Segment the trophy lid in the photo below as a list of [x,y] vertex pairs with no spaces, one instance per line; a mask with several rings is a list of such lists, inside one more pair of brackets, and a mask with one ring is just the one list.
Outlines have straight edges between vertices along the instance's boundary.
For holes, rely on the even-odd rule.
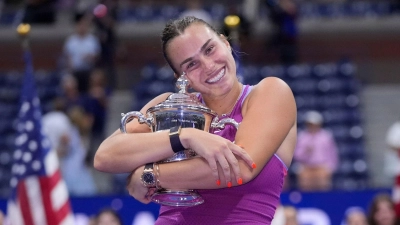
[[148,113],[165,110],[185,110],[198,111],[204,113],[210,114],[213,116],[217,116],[217,113],[213,111],[200,102],[195,95],[188,92],[189,81],[186,78],[185,72],[183,73],[176,82],[176,86],[179,88],[179,92],[171,94],[165,101],[158,104],[148,109]]

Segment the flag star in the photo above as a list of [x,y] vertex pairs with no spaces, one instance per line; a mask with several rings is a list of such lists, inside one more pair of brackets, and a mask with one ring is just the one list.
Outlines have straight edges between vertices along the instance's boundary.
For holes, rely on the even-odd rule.
[[26,133],[25,133],[21,134],[21,135],[17,137],[15,142],[17,146],[21,146],[22,145],[27,141],[28,137]]
[[34,160],[32,164],[32,166],[33,170],[38,171],[41,169],[41,165],[40,161],[36,160]]
[[25,152],[23,155],[23,161],[26,162],[30,162],[32,159],[32,154],[28,152]]
[[16,164],[15,163],[12,167],[12,172],[13,174],[17,174],[18,172],[18,165]]
[[18,132],[23,132],[24,130],[24,125],[21,123],[19,123],[18,122],[17,127]]
[[37,150],[37,148],[38,146],[36,141],[32,140],[29,142],[29,146],[28,146],[31,151],[33,151]]
[[13,177],[10,181],[10,183],[11,187],[15,188],[16,187],[18,182],[17,179],[18,178]]
[[20,165],[18,170],[20,170],[17,172],[21,175],[25,174],[26,170],[26,167],[24,165]]
[[15,150],[15,151],[13,156],[15,160],[19,160],[20,159],[22,155],[22,151],[19,149]]
[[28,130],[28,132],[33,130],[34,126],[34,123],[33,122],[29,120],[29,122],[28,120],[25,124],[25,128],[27,132]]
[[25,114],[30,108],[30,106],[29,102],[24,102],[21,107],[21,113]]

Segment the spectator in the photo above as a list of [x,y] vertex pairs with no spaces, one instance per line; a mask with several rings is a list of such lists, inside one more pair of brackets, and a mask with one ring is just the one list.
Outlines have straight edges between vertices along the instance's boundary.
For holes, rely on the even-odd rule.
[[0,225],[4,225],[4,219],[5,221],[4,214],[0,209]]
[[323,121],[322,115],[316,111],[308,111],[305,119],[306,129],[300,132],[298,136],[297,146],[295,151],[294,158],[297,162],[299,166],[298,175],[298,180],[299,188],[305,191],[328,190],[332,187],[332,176],[338,165],[338,153],[337,146],[332,133],[322,127]]
[[390,175],[395,176],[394,180],[393,195],[393,200],[395,204],[395,208],[397,216],[400,217],[400,163],[399,165],[400,159],[400,121],[398,121],[393,124],[390,127],[387,133],[386,138],[386,142],[390,149],[394,151],[390,152],[390,153],[394,153],[392,157],[388,157],[392,163],[385,163],[386,166],[387,164],[387,170],[390,170]]
[[123,225],[122,220],[118,213],[115,210],[107,208],[106,209],[102,209],[96,216],[94,225]]
[[89,105],[90,109],[88,110],[91,115],[93,122],[91,126],[90,135],[90,139],[88,156],[87,161],[90,165],[92,165],[95,152],[98,148],[100,144],[105,138],[105,128],[107,116],[108,103],[110,92],[108,88],[107,89],[106,78],[103,69],[95,69],[91,74],[90,79],[88,97]]
[[295,207],[291,206],[284,206],[284,210],[285,220],[286,221],[285,225],[298,225],[297,210]]
[[57,152],[60,162],[60,167],[62,175],[65,181],[70,194],[76,196],[89,195],[93,195],[97,193],[96,186],[90,171],[87,167],[84,161],[86,155],[86,151],[81,141],[78,129],[73,125],[67,115],[56,107],[55,110],[44,115],[42,119],[43,129],[50,141],[53,147]]
[[346,210],[345,215],[344,221],[343,225],[368,225],[366,215],[363,209],[359,207],[351,207]]
[[[116,86],[116,79],[115,60],[117,41],[116,28],[118,8],[118,0],[101,0],[98,2],[106,7],[106,14],[94,12],[94,22],[96,29],[96,35],[100,41],[100,45],[101,49],[100,56],[98,62],[98,67],[102,67],[105,71],[106,78],[107,82],[107,88],[114,89]],[[96,6],[99,7],[100,5]]]
[[372,201],[368,214],[368,224],[371,225],[400,225],[400,221],[396,216],[395,212],[394,203],[391,198],[389,194],[384,193],[380,193],[375,196]]
[[297,46],[297,42],[298,36],[296,20],[297,20],[297,6],[293,0],[266,0],[265,2],[268,9],[270,22],[271,22],[273,26],[273,30],[270,38],[267,44],[268,48],[274,50],[278,50],[280,57],[281,63],[286,64],[291,64],[296,63],[298,59]]
[[91,17],[85,15],[78,18],[76,23],[75,32],[66,39],[64,46],[64,53],[67,59],[67,66],[70,73],[76,78],[78,85],[78,89],[80,93],[86,93],[88,89],[89,83],[89,78],[90,74],[94,67],[100,53],[100,44],[96,36],[90,33]]
[[93,121],[93,117],[90,112],[91,106],[90,100],[87,93],[80,93],[78,89],[78,85],[75,77],[69,75],[65,75],[62,79],[61,83],[62,91],[62,95],[64,99],[65,103],[65,110],[66,114],[70,117],[72,123],[76,126],[78,130],[86,150],[88,149],[90,144],[90,138]]

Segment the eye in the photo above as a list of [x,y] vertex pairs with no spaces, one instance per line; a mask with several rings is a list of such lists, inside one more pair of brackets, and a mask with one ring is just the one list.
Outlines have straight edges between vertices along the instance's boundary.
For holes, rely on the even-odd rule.
[[197,64],[193,61],[189,63],[188,62],[187,69],[189,69],[196,65]]
[[212,44],[210,47],[206,49],[206,54],[210,54],[214,49],[214,47]]

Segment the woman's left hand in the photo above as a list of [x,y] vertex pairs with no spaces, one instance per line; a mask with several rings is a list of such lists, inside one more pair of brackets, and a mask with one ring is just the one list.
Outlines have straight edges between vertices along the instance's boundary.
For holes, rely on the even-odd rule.
[[137,200],[145,204],[147,204],[151,202],[151,196],[155,193],[156,189],[157,188],[148,188],[144,186],[141,180],[141,177],[144,167],[143,165],[135,170],[128,176],[127,181],[127,185],[126,187],[130,195],[136,199]]

